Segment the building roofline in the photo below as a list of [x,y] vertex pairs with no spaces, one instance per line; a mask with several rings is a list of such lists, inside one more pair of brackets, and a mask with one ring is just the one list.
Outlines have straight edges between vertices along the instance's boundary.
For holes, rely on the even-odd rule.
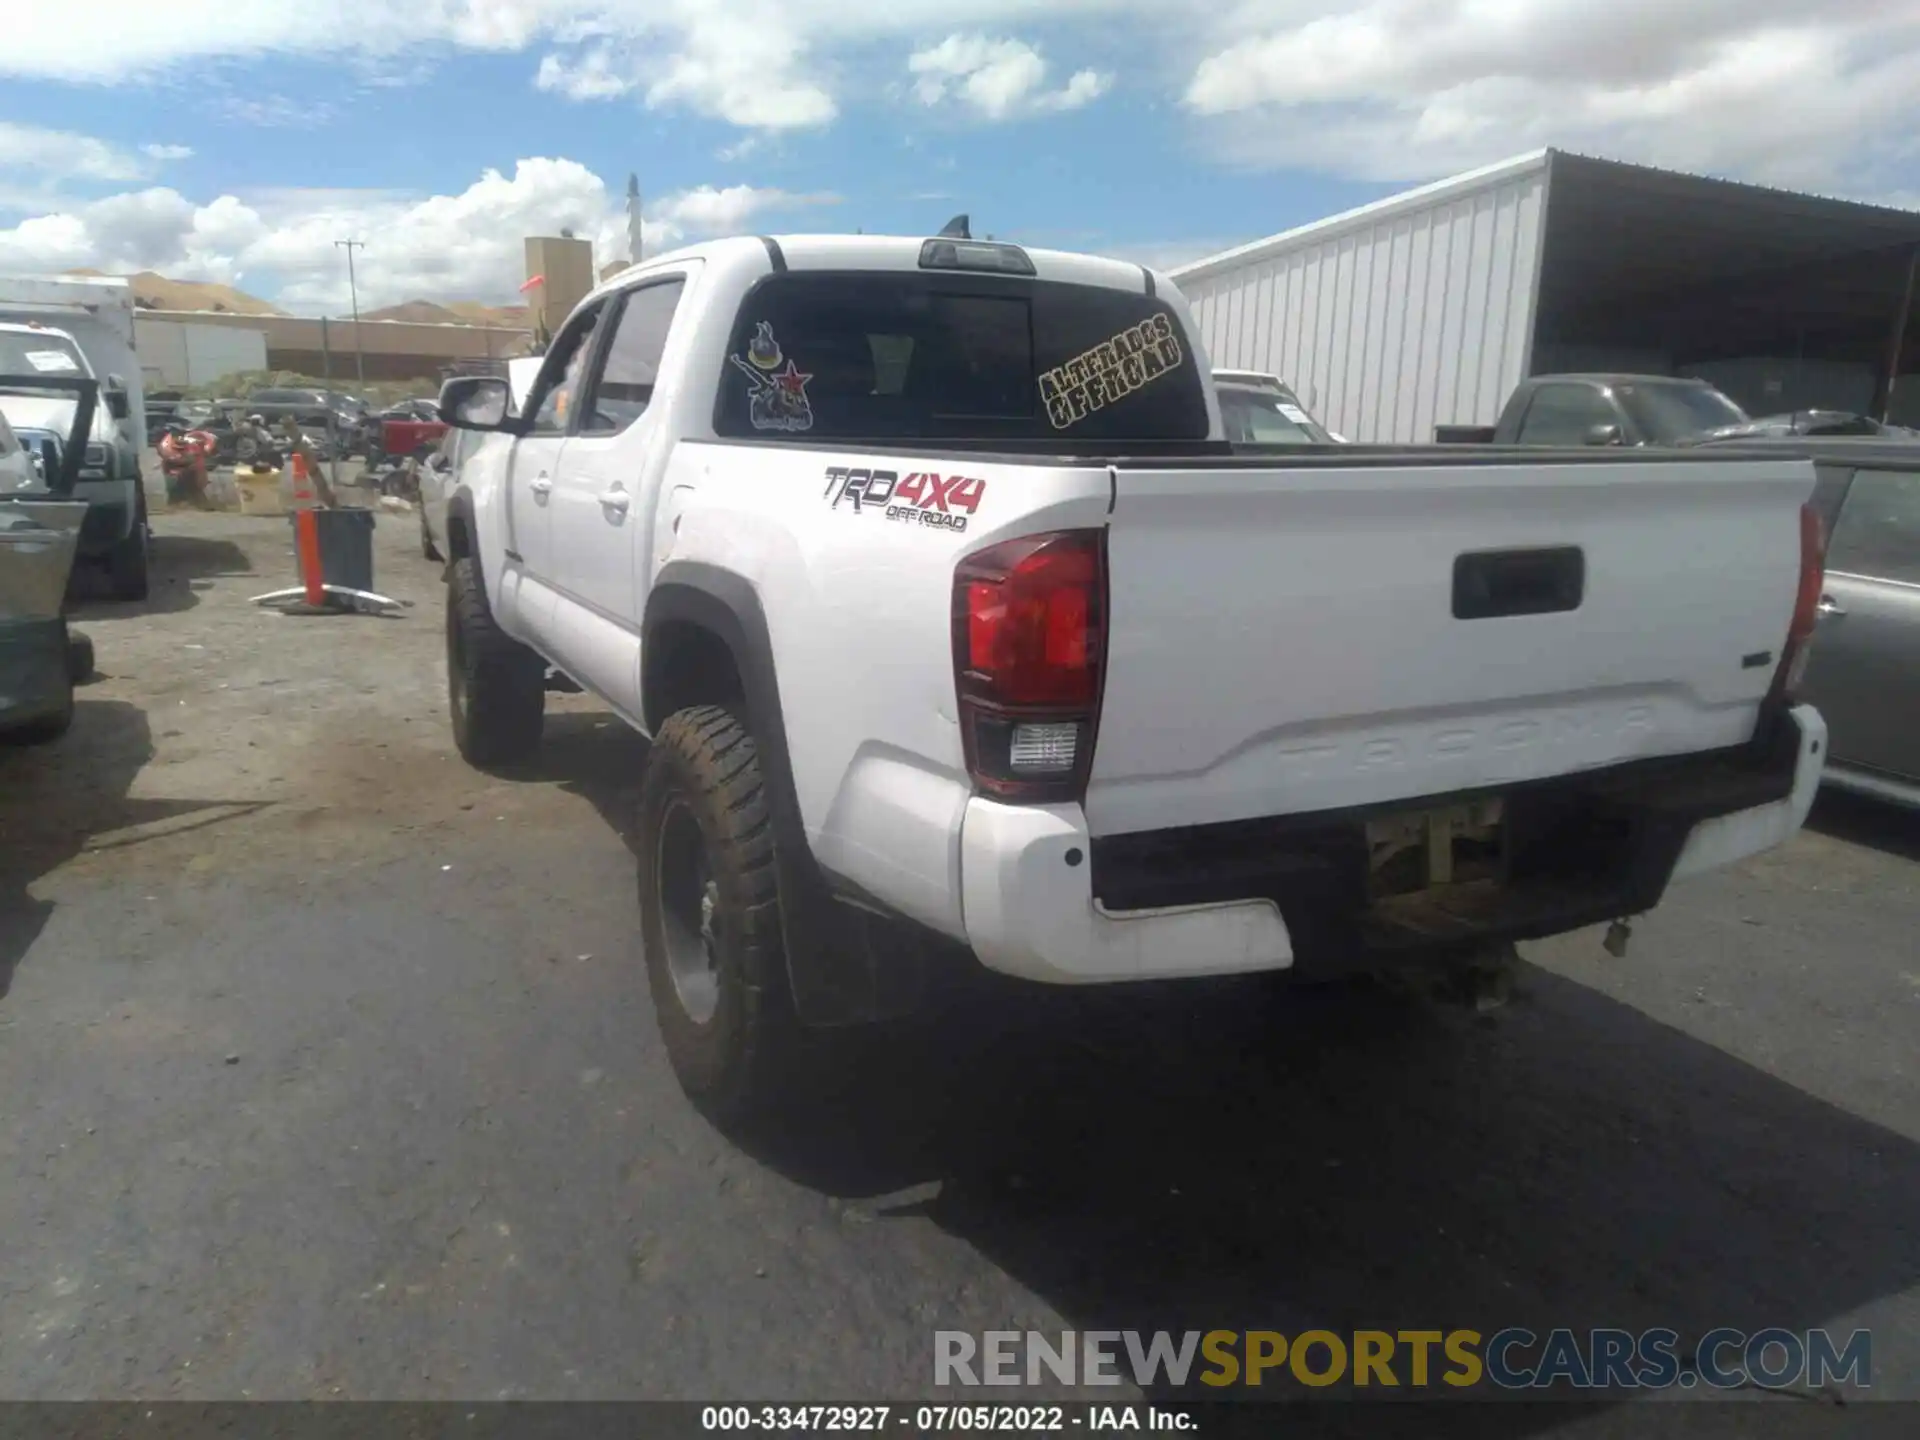
[[235,311],[135,309],[135,319],[182,320],[217,319],[224,324],[281,323],[289,321],[318,324],[324,319],[331,325],[350,327],[357,323],[365,327],[396,327],[518,334],[531,334],[532,325],[482,325],[469,322],[450,322],[363,318],[357,322],[348,317],[329,317],[276,314],[253,314]]
[[1403,192],[1177,267],[1166,273],[1179,285],[1295,249],[1302,241],[1328,239],[1353,230],[1367,228],[1385,220],[1492,187],[1548,167],[1555,151],[1543,148]]

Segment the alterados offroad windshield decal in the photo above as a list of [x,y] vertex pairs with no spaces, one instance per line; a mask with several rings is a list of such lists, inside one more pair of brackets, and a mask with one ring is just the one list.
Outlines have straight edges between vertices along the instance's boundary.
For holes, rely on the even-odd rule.
[[1062,430],[1123,399],[1181,366],[1186,358],[1173,327],[1166,315],[1157,314],[1038,376],[1039,390],[1052,426]]

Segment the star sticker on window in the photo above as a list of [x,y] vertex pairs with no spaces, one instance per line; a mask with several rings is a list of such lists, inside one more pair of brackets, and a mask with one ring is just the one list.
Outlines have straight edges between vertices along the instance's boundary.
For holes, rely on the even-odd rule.
[[793,401],[802,402],[807,401],[806,385],[813,378],[813,374],[800,372],[790,357],[784,368],[774,373],[772,379],[782,394]]

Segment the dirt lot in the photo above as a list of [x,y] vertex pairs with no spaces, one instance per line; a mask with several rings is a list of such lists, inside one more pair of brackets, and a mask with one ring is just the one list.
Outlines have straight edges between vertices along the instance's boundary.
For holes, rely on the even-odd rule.
[[[644,747],[588,701],[558,698],[538,763],[513,780],[480,777],[454,758],[444,714],[440,584],[408,515],[379,521],[375,588],[415,603],[403,618],[278,616],[248,602],[294,577],[287,522],[194,514],[162,519],[151,603],[82,606],[101,668],[62,743],[0,756],[0,1397],[897,1398],[928,1393],[932,1329],[1436,1327],[1871,1325],[1877,1394],[1920,1399],[1920,961],[1920,838],[1908,816],[1823,804],[1815,831],[1757,863],[1679,887],[1616,962],[1587,934],[1532,948],[1519,1000],[1490,1023],[1324,995],[1273,1006],[1232,985],[1073,997],[926,1030],[911,1047],[860,1053],[827,1120],[745,1149],[718,1136],[684,1102],[658,1049],[637,955],[633,866],[621,837]],[[1481,1434],[1559,1430],[1533,1412],[1493,1406]]]
[[[486,810],[495,823],[523,823],[554,800],[550,789],[489,782],[457,760],[446,725],[440,569],[421,557],[415,515],[379,515],[376,586],[409,606],[401,617],[287,615],[251,603],[252,597],[298,583],[287,520],[178,512],[160,521],[154,596],[138,607],[100,602],[88,575],[75,580],[84,602],[74,624],[96,641],[99,675],[82,690],[71,740],[38,754],[10,758],[6,845],[75,854],[78,866],[144,867],[177,880],[227,871],[239,862],[296,855],[318,864],[431,843],[431,834]],[[586,709],[571,697],[554,696],[552,710],[563,716]]]

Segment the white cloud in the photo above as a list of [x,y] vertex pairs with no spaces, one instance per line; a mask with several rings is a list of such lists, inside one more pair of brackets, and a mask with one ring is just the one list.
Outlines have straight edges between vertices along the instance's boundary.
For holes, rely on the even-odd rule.
[[[201,205],[165,186],[129,192],[35,216],[0,232],[0,271],[47,271],[88,266],[114,272],[154,269],[171,277],[239,284],[296,312],[343,311],[348,301],[346,265],[334,241],[352,237],[367,242],[355,259],[362,308],[417,298],[514,303],[524,272],[523,237],[569,230],[593,242],[599,262],[625,256],[624,198],[584,166],[567,159],[531,158],[518,161],[510,173],[490,170],[457,195],[412,196],[385,191],[276,189],[219,197]],[[649,208],[646,230],[649,252],[696,238],[738,230],[762,213],[834,203],[836,197],[738,185],[721,188],[705,186],[664,196]]]
[[192,148],[184,145],[149,143],[141,147],[142,152],[151,159],[160,162],[170,162],[184,160],[192,157],[195,153]]
[[0,270],[42,272],[89,266],[115,273],[160,268],[176,278],[229,281],[238,272],[235,257],[265,231],[258,214],[229,196],[199,207],[171,188],[158,187],[115,195],[67,210],[34,216],[9,229],[0,230]]
[[1581,0],[1374,0],[1349,9],[1254,2],[1193,70],[1183,98],[1190,112],[1218,120],[1210,135],[1224,158],[1242,163],[1292,165],[1391,183],[1429,178],[1543,145],[1828,191],[1859,188],[1898,157],[1920,115],[1920,0],[1861,0],[1814,8],[1787,0],[1622,0],[1602,8]]
[[1060,90],[1045,90],[1049,66],[1036,47],[1017,39],[955,33],[931,47],[914,52],[907,61],[915,95],[927,107],[938,107],[953,99],[967,104],[987,119],[1001,120],[1028,113],[1076,109],[1100,97],[1110,86],[1112,76],[1091,70],[1077,71]]
[[783,130],[824,126],[836,118],[839,108],[829,91],[803,72],[803,49],[785,26],[774,19],[775,10],[764,25],[698,26],[685,35],[681,47],[657,69],[647,67],[646,104],[652,108],[682,107],[748,128]]
[[319,128],[331,122],[339,113],[332,103],[321,100],[300,100],[272,93],[259,95],[224,95],[215,102],[215,109],[224,118],[237,124],[251,127],[305,129]]
[[80,134],[0,121],[0,171],[31,172],[45,176],[102,181],[127,181],[142,178],[148,169],[141,159],[99,139]]
[[1062,89],[1044,97],[1039,101],[1041,109],[1065,111],[1079,108],[1098,98],[1110,89],[1113,79],[1112,73],[1083,69],[1074,73]]
[[585,51],[577,63],[570,63],[556,54],[549,54],[542,58],[535,78],[538,89],[560,93],[573,100],[607,99],[630,93],[635,83],[629,76],[615,72],[608,49],[604,46]]
[[649,109],[683,108],[753,130],[774,131],[813,128],[832,122],[839,108],[827,90],[803,72],[803,44],[777,11],[771,10],[756,23],[741,24],[717,18],[689,26],[676,46],[660,46],[641,40],[599,38],[543,57],[536,76],[537,87],[581,101],[607,100],[638,92]]
[[737,185],[719,189],[706,185],[673,194],[645,209],[648,250],[657,251],[656,236],[659,244],[675,244],[694,236],[739,233],[751,218],[766,211],[838,204],[841,197],[829,193],[797,194],[775,189]]
[[[419,0],[402,14],[389,0],[131,0],[78,0],[37,4],[22,2],[8,16],[8,44],[0,50],[0,73],[89,83],[147,79],[187,62],[257,59],[279,55],[346,60],[370,76],[406,73],[402,60],[420,56],[444,59],[448,49],[538,53],[534,82],[551,92],[596,101],[632,95],[652,109],[682,109],[749,129],[788,130],[823,126],[837,117],[842,93],[867,93],[873,46],[908,48],[954,28],[957,10],[950,0],[893,0],[871,7],[838,0]],[[965,0],[957,19],[968,26],[1058,19],[1050,0]],[[1104,78],[1090,71],[1056,93],[1062,105],[1084,104]],[[1146,7],[1146,0],[1078,0],[1083,14]],[[112,45],[73,45],[75,29],[111,31]]]
[[[259,93],[227,95],[225,113],[248,124],[323,124],[360,83],[475,51],[525,55],[525,82],[556,94],[705,116],[760,134],[816,128],[882,96],[905,55],[920,57],[905,86],[982,117],[1076,108],[1100,96],[1117,64],[1165,95],[1185,97],[1201,162],[1305,167],[1377,182],[1414,182],[1543,144],[1798,186],[1872,194],[1915,190],[1920,165],[1920,0],[1613,0],[1234,0],[1211,8],[1145,0],[905,0],[867,6],[827,0],[485,0],[259,0],[15,0],[8,10],[0,74],[110,84],[178,75],[191,86],[211,75],[218,109],[220,60],[264,62],[287,56],[340,62],[345,87],[314,102]],[[1062,56],[1084,44],[1101,67],[1049,75],[1034,45],[990,37],[1044,33]],[[110,147],[62,174],[118,166],[126,183],[152,174]],[[111,33],[113,44],[73,45],[73,33]]]

